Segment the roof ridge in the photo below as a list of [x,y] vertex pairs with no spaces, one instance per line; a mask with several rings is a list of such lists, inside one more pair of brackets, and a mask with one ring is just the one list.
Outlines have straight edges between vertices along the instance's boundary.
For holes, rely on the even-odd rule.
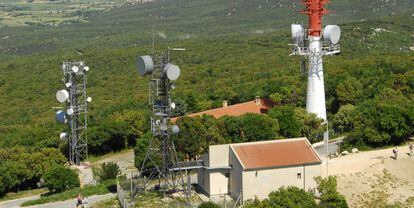
[[[252,103],[255,104],[255,100],[251,100],[253,101],[241,102],[243,103],[238,103],[231,105],[230,105],[226,107],[220,107],[207,110],[186,115],[172,118],[173,119],[177,119],[181,117],[196,115],[201,114],[199,115],[205,114],[205,113],[214,111],[224,109],[222,110],[227,109],[233,107],[240,106],[240,105]],[[265,107],[266,106],[262,103],[260,103],[260,105],[257,106]]]
[[294,138],[278,139],[262,141],[257,141],[241,143],[236,143],[230,144],[228,145],[237,146],[256,145],[262,144],[273,143],[279,143],[290,142],[306,140],[305,141],[308,139],[305,137],[297,137],[299,138]]

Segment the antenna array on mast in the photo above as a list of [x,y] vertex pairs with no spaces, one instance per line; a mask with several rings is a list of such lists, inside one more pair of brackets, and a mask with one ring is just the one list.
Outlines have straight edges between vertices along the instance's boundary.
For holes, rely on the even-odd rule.
[[65,89],[59,90],[56,94],[57,100],[61,103],[65,103],[64,109],[56,112],[56,119],[58,122],[67,124],[67,132],[63,132],[59,135],[61,139],[67,139],[68,145],[68,155],[70,164],[80,165],[81,160],[87,159],[87,121],[88,103],[92,101],[92,97],[87,97],[86,91],[87,83],[87,72],[89,71],[89,67],[83,62],[71,62],[65,61],[62,66],[63,76],[64,74],[63,82],[65,86]]
[[[293,42],[291,55],[299,55],[304,57],[301,62],[301,71],[307,72],[307,87],[306,108],[307,112],[316,114],[317,116],[327,122],[325,95],[323,65],[323,56],[328,55],[332,55],[340,53],[340,48],[339,41],[341,33],[339,26],[335,25],[326,25],[322,31],[322,17],[329,12],[323,7],[329,2],[326,0],[303,0],[302,3],[307,7],[301,13],[308,15],[309,19],[309,25],[306,29],[301,25],[292,23],[291,28]],[[328,140],[328,132],[325,132],[324,136],[326,141]]]
[[179,127],[171,124],[171,111],[175,108],[175,104],[171,100],[171,90],[175,88],[173,82],[179,78],[180,74],[180,68],[170,62],[171,54],[172,51],[182,51],[186,49],[174,48],[168,48],[162,55],[144,56],[138,57],[136,64],[139,72],[142,76],[151,75],[149,86],[149,103],[152,108],[151,126],[152,138],[147,150],[146,155],[140,169],[141,186],[137,186],[134,191],[133,196],[137,195],[141,191],[151,188],[151,182],[158,179],[159,181],[158,187],[163,190],[164,195],[169,191],[183,191],[188,202],[188,193],[185,186],[181,168],[178,164],[178,159],[174,144],[171,137],[174,134],[179,134]]

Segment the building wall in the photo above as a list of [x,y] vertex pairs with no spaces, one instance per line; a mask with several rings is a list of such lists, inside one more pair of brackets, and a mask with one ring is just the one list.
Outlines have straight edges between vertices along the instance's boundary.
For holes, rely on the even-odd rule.
[[[210,184],[210,188],[209,196],[227,194],[228,192],[228,179],[226,175],[227,170],[219,169],[220,167],[224,167],[229,166],[229,146],[230,145],[227,144],[223,145],[218,145],[210,146],[209,149],[209,167],[213,169],[208,170],[211,183]],[[216,169],[213,168],[218,168]]]
[[[197,170],[197,175],[198,185],[205,193],[209,194],[210,192],[210,178],[207,170],[203,168],[201,168]],[[208,161],[209,154],[205,154],[200,158],[204,161],[204,165],[207,166],[209,162]]]
[[211,181],[210,186],[210,196],[220,195],[224,195],[228,194],[228,187],[229,179],[230,178],[226,177],[226,172],[228,172],[228,170],[224,170],[223,169],[219,170],[211,170],[209,174],[210,180]]
[[[251,170],[243,171],[243,177],[242,181],[243,185],[243,201],[256,198],[263,199],[267,198],[269,193],[278,189],[283,186],[295,186],[303,189],[307,191],[312,190],[316,188],[316,183],[313,178],[317,176],[321,176],[321,164],[313,165],[280,168],[260,170]],[[298,174],[301,174],[299,179]]]
[[215,145],[209,147],[209,153],[203,156],[204,164],[205,168],[198,170],[198,182],[200,187],[210,196],[228,194],[228,179],[226,175],[229,171],[224,169],[220,169],[220,167],[225,167],[229,166],[229,144],[223,145]]
[[230,164],[232,168],[230,171],[229,182],[229,195],[236,201],[239,196],[241,191],[243,191],[242,188],[243,188],[242,183],[242,178],[243,168],[239,161],[237,157],[234,153],[234,151],[230,151]]
[[225,145],[219,145],[209,146],[209,154],[208,152],[209,158],[208,167],[219,167],[228,166],[229,164],[229,145],[227,144],[223,144]]

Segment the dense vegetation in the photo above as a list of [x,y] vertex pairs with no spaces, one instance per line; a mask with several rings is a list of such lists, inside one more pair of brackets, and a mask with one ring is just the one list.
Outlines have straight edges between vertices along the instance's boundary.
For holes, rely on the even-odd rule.
[[42,179],[45,181],[44,186],[48,188],[50,192],[54,192],[57,193],[62,192],[68,189],[74,188],[80,186],[80,182],[76,171],[63,166],[55,165],[54,165],[45,173]]
[[[180,159],[194,160],[207,151],[209,145],[232,143],[250,142],[257,141],[264,141],[274,139],[288,138],[306,136],[312,141],[318,142],[324,129],[321,125],[321,121],[313,114],[308,114],[303,108],[295,108],[277,107],[270,110],[269,115],[247,114],[236,117],[229,116],[225,116],[218,119],[208,115],[204,115],[200,117],[183,117],[178,119],[176,123],[180,128],[180,134],[173,136],[173,140]],[[135,167],[141,168],[144,157],[147,151],[147,147],[150,139],[150,135],[148,135],[137,141],[137,145],[134,149],[135,155]],[[290,134],[283,131],[289,128],[289,126],[296,126],[294,134]],[[286,108],[291,115],[277,116],[286,112]]]
[[57,149],[47,148],[38,149],[27,147],[14,147],[10,148],[0,149],[0,197],[6,193],[12,191],[16,192],[21,190],[37,188],[39,180],[52,168],[58,166],[62,166],[66,161],[65,157]]
[[199,205],[198,204],[198,208],[220,208],[220,206],[212,202],[204,202]]
[[282,187],[278,190],[274,191],[270,193],[267,199],[261,201],[257,199],[247,202],[244,207],[249,208],[349,208],[344,197],[338,193],[337,188],[337,183],[335,177],[331,176],[323,179],[320,177],[316,178],[318,191],[320,200],[319,204],[316,203],[314,195],[302,189],[295,187]]
[[[173,56],[173,61],[181,67],[182,73],[173,96],[181,108],[177,115],[219,107],[224,99],[229,100],[230,104],[253,100],[255,96],[268,97],[279,104],[267,116],[248,115],[238,118],[224,118],[216,120],[208,117],[191,119],[183,117],[181,135],[176,138],[177,144],[184,143],[185,137],[194,138],[194,146],[178,146],[182,157],[194,158],[205,151],[208,144],[227,142],[238,142],[287,137],[306,136],[315,141],[320,130],[312,116],[304,113],[306,89],[306,78],[299,70],[300,58],[288,56],[290,39],[286,18],[301,18],[292,7],[287,16],[286,2],[281,1],[283,5],[280,10],[275,1],[237,1],[233,6],[226,1],[205,2],[200,0],[190,2],[182,12],[177,12],[184,1],[161,1],[143,6],[119,8],[106,13],[90,14],[90,23],[52,28],[44,27],[5,28],[0,31],[0,41],[1,54],[0,73],[0,148],[0,152],[15,146],[20,150],[0,160],[0,168],[8,171],[0,171],[0,192],[34,187],[50,165],[36,169],[30,165],[44,163],[20,161],[21,155],[46,151],[56,151],[45,156],[47,165],[51,157],[56,159],[55,163],[63,164],[65,158],[54,149],[59,148],[63,153],[67,149],[65,141],[59,141],[58,134],[65,129],[54,121],[55,92],[62,87],[60,65],[63,60],[85,60],[90,67],[88,94],[94,98],[90,106],[88,126],[89,149],[92,154],[102,154],[137,145],[137,149],[145,149],[149,138],[148,130],[147,81],[136,73],[134,62],[136,55],[150,52],[150,36],[144,32],[151,30],[152,23],[165,31],[168,39],[160,41],[157,37],[156,51],[160,52],[166,45],[184,47],[188,50]],[[369,20],[343,24],[342,52],[339,56],[324,59],[328,118],[333,123],[331,132],[349,135],[345,147],[356,146],[367,148],[404,142],[413,133],[414,115],[414,55],[411,49],[413,41],[414,21],[410,13],[395,14],[391,16],[372,19],[378,14],[384,15],[391,11],[383,8],[374,13],[366,12],[374,2],[362,3],[358,1],[336,1],[331,6],[338,9],[338,15],[327,16],[328,22],[340,19],[344,22],[359,20],[369,14]],[[402,1],[392,7],[396,11],[410,11],[413,1]],[[241,136],[240,128],[256,133]],[[226,15],[234,5],[237,9],[235,14]],[[138,163],[142,158],[143,153],[136,150]],[[258,124],[266,124],[266,128],[256,128]],[[164,15],[153,15],[159,11]],[[167,6],[159,8],[163,2]],[[280,26],[274,30],[274,24]],[[190,34],[190,38],[181,36]]]
[[268,199],[261,201],[256,199],[252,202],[246,204],[246,208],[269,208],[273,207],[282,208],[314,208],[318,207],[312,194],[302,189],[295,187],[291,186],[289,187],[283,187],[278,190],[272,192],[268,195]]

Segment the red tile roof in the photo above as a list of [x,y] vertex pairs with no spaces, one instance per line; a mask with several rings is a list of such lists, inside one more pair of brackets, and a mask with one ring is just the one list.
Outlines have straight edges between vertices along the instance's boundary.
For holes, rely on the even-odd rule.
[[[242,115],[248,113],[253,113],[262,114],[267,113],[267,112],[272,105],[271,101],[266,99],[260,99],[260,102],[252,101],[237,104],[219,108],[209,110],[192,114],[186,115],[187,116],[192,117],[204,115],[210,115],[216,118],[219,118],[223,116],[237,116]],[[176,121],[179,117],[178,117],[170,119],[174,124]]]
[[306,138],[300,138],[298,139],[293,139],[277,140],[261,142],[257,142],[238,144],[232,144],[231,146],[238,158],[245,170],[246,169],[260,169],[277,167],[292,166],[296,166],[308,164],[316,164],[322,162],[320,158],[316,152],[312,147],[309,142]]

